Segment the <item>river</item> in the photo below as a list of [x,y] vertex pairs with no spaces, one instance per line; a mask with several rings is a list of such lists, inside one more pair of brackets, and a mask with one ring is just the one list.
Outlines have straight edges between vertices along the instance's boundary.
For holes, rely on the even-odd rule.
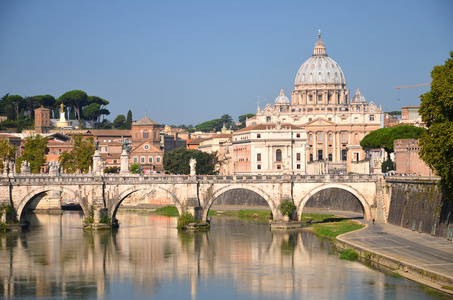
[[442,295],[434,293],[415,283],[367,267],[361,263],[341,260],[332,252],[330,243],[319,239],[307,232],[270,231],[267,223],[243,220],[232,217],[212,217],[210,232],[177,232],[175,218],[146,213],[119,211],[116,215],[120,222],[120,229],[112,231],[83,232],[80,212],[66,212],[61,215],[29,214],[30,228],[27,232],[0,234],[0,298],[11,299],[158,299],[384,299],[443,299]]

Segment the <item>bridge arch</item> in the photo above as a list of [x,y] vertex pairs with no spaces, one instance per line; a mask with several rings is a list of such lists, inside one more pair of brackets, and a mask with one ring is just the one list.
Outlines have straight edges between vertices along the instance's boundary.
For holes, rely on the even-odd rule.
[[26,213],[25,209],[28,205],[34,198],[40,194],[48,192],[55,191],[61,192],[67,194],[71,197],[76,199],[81,206],[85,213],[86,208],[82,204],[83,200],[79,198],[80,195],[78,191],[67,187],[68,186],[61,186],[58,188],[51,188],[48,186],[41,186],[34,189],[29,192],[17,202],[17,206],[15,207],[18,219],[22,223]]
[[210,208],[218,197],[222,194],[230,190],[238,189],[242,189],[252,191],[256,193],[262,197],[270,207],[272,212],[273,216],[278,216],[278,206],[274,202],[270,196],[270,195],[260,188],[249,185],[245,186],[241,184],[232,184],[230,185],[223,186],[215,190],[212,194],[207,200],[205,205],[203,205],[202,220],[207,220],[208,213]]
[[332,188],[340,189],[345,190],[349,192],[357,198],[363,208],[364,214],[365,219],[371,219],[371,209],[369,204],[365,197],[359,191],[355,189],[350,186],[343,184],[331,183],[333,184],[325,184],[314,188],[307,192],[296,204],[298,208],[298,215],[300,219],[305,206],[308,201],[312,196],[321,191]]
[[116,215],[118,209],[125,198],[134,193],[140,191],[149,191],[158,190],[163,192],[168,195],[170,199],[174,204],[178,210],[180,215],[183,211],[183,207],[181,203],[175,193],[163,187],[156,185],[150,185],[152,186],[147,188],[142,186],[137,187],[133,186],[128,188],[124,190],[116,196],[111,205],[108,205],[109,217],[113,219],[117,216]]

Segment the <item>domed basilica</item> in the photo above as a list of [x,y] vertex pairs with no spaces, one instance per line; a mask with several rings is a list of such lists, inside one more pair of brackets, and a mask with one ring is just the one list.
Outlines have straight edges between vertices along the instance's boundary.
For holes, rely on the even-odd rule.
[[291,94],[291,102],[281,90],[273,105],[269,104],[262,110],[259,106],[256,116],[248,119],[246,123],[247,127],[237,131],[233,135],[232,145],[233,151],[234,173],[279,173],[283,172],[305,174],[341,173],[347,172],[370,173],[370,167],[369,162],[360,146],[360,142],[363,137],[372,131],[380,128],[383,117],[383,110],[372,102],[368,102],[358,89],[352,99],[346,86],[346,80],[343,71],[337,63],[327,55],[325,46],[319,33],[312,56],[303,63],[296,74],[294,88]]

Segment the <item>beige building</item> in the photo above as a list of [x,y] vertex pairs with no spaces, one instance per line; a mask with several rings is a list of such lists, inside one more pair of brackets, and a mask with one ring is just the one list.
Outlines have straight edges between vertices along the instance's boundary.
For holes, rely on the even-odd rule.
[[[360,146],[360,142],[363,137],[372,131],[381,128],[383,123],[383,110],[372,102],[368,103],[358,88],[351,100],[343,72],[338,64],[326,54],[326,49],[319,33],[318,40],[315,45],[313,55],[303,63],[296,75],[294,89],[291,94],[291,103],[282,90],[273,105],[268,104],[262,111],[259,107],[255,117],[248,119],[246,123],[247,127],[260,124],[268,124],[269,129],[277,124],[289,124],[305,130],[307,138],[306,154],[302,154],[308,164],[306,170],[309,174],[316,173],[332,172],[336,173],[351,172],[365,173],[369,172],[369,161]],[[251,153],[253,157],[257,153]]]
[[234,174],[278,173],[295,174],[293,173],[306,174],[306,156],[307,138],[305,130],[302,126],[286,123],[267,123],[248,126],[233,133],[233,138],[231,148],[231,154]]

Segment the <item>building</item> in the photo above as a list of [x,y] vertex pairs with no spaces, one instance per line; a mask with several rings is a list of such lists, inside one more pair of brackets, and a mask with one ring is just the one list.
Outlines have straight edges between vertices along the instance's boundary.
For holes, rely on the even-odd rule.
[[420,159],[419,154],[420,148],[419,144],[419,140],[413,139],[398,139],[394,141],[394,150],[396,170],[397,174],[404,175],[432,176],[436,174],[428,167],[424,161]]
[[[298,128],[303,128],[307,137],[306,155],[301,153],[305,159],[307,164],[314,163],[320,165],[313,168],[307,167],[306,172],[329,172],[339,173],[348,172],[368,172],[369,168],[369,161],[359,144],[362,138],[372,131],[381,128],[383,123],[383,110],[372,102],[368,103],[359,88],[351,100],[343,72],[338,64],[327,55],[320,33],[312,56],[303,63],[296,75],[294,89],[291,94],[291,103],[282,90],[273,105],[268,104],[262,111],[259,106],[256,116],[248,119],[246,123],[247,127],[260,124],[268,124],[268,128],[275,128],[276,124],[289,124]],[[274,161],[272,165],[276,167],[280,165]]]
[[306,156],[307,138],[305,129],[301,126],[288,123],[267,123],[248,126],[233,133],[233,138],[231,147],[233,170],[233,174],[280,173],[294,174],[295,173],[306,174]]
[[41,107],[34,110],[35,120],[35,132],[40,134],[49,132],[51,124],[50,123],[50,109],[44,108],[42,105]]
[[132,137],[132,148],[129,155],[129,164],[139,164],[144,174],[151,174],[155,172],[163,172],[163,152],[160,147],[160,124],[151,119],[146,115],[138,121],[133,123],[131,131]]

